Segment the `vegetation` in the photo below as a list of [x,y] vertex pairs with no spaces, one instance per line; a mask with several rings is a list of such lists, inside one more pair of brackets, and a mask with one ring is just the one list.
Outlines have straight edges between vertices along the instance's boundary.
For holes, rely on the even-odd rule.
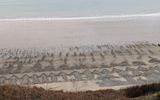
[[42,88],[33,87],[31,88],[27,87],[15,86],[9,86],[5,85],[7,86],[0,86],[0,100],[118,100],[127,100],[127,98],[121,94],[120,93],[120,92],[113,90],[103,90],[95,91],[77,92],[70,92],[56,91],[46,90]]
[[148,84],[140,86],[135,86],[127,88],[121,90],[119,90],[123,92],[123,94],[130,98],[132,98],[146,95],[155,93],[160,91],[160,83],[154,83],[152,84]]
[[140,86],[135,86],[119,90],[110,90],[112,89],[104,90],[93,91],[75,92],[68,92],[58,91],[46,90],[42,88],[33,87],[29,87],[13,86],[14,85],[10,86],[8,85],[0,86],[0,100],[160,100],[160,83],[154,83],[156,84],[152,84]]

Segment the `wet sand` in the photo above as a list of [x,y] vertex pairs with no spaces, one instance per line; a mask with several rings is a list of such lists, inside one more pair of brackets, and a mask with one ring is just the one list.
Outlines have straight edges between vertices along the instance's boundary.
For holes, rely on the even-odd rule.
[[109,20],[104,20],[106,19],[100,20],[82,20],[56,21],[52,20],[44,21],[12,21],[0,21],[0,46],[1,48],[6,47],[38,47],[44,47],[65,46],[76,46],[102,44],[110,43],[115,44],[132,42],[143,41],[158,42],[160,39],[160,17],[156,16],[156,17],[151,16],[153,17],[136,18],[130,19]]

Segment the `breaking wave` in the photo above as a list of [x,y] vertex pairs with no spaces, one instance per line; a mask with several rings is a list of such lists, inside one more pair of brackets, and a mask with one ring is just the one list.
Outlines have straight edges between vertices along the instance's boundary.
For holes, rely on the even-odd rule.
[[152,13],[150,14],[137,14],[123,15],[114,15],[100,16],[86,17],[58,17],[60,18],[56,17],[50,17],[46,18],[48,17],[34,18],[4,18],[0,19],[0,21],[48,21],[52,20],[55,21],[53,20],[57,21],[55,20],[59,21],[63,21],[74,20],[105,20],[110,19],[108,20],[121,19],[128,19],[133,18],[148,17],[156,17],[160,16],[160,13]]

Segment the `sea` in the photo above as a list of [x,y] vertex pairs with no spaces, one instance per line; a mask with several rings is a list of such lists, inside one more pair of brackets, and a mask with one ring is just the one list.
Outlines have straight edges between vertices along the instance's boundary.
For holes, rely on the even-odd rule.
[[31,18],[35,19],[40,18],[61,18],[59,19],[68,18],[85,18],[92,17],[111,16],[115,17],[121,16],[119,17],[123,16],[127,15],[127,16],[131,15],[132,16],[142,16],[146,14],[148,15],[151,14],[151,15],[156,14],[160,15],[160,0],[0,0],[0,19],[24,19]]

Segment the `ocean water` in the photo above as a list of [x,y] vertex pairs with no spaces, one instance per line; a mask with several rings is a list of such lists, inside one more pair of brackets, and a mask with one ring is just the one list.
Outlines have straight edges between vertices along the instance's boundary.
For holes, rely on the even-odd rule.
[[160,13],[160,0],[0,0],[0,17],[1,19],[8,18],[55,18],[82,17],[105,16],[114,15],[126,15],[143,14],[147,14]]

